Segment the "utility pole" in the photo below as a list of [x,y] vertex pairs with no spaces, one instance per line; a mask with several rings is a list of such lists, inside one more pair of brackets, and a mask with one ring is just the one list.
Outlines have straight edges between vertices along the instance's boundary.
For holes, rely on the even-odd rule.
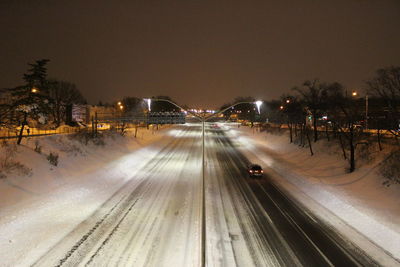
[[202,253],[201,258],[201,266],[206,266],[206,244],[205,246],[206,238],[206,224],[205,215],[206,217],[205,210],[205,159],[205,118],[203,115],[202,120],[202,231],[202,241],[201,243],[202,247],[201,252]]
[[95,135],[95,131],[94,133],[95,129],[94,117],[92,115],[91,119],[92,129],[92,137],[96,136]]
[[97,124],[98,126],[98,121],[97,110],[95,113],[95,124],[94,122],[95,128],[95,135],[97,138],[97,133],[98,129]]
[[368,94],[366,94],[365,101],[366,99],[366,103],[365,116],[365,127],[367,131],[368,129],[368,103],[369,105],[368,100],[369,100],[368,98]]

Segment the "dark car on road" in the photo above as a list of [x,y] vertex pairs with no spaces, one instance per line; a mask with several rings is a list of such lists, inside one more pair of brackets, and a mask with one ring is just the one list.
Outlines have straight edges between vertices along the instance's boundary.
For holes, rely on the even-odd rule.
[[257,164],[251,164],[248,166],[248,170],[247,170],[250,177],[257,177],[261,178],[263,175],[263,170],[261,166]]

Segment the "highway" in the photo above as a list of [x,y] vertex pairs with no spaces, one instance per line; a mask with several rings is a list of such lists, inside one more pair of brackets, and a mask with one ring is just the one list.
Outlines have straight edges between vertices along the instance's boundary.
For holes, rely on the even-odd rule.
[[160,141],[162,147],[155,157],[89,217],[61,240],[39,259],[33,266],[201,266],[202,258],[202,235],[205,234],[205,261],[207,266],[373,266],[377,264],[340,236],[295,202],[268,179],[268,173],[261,179],[252,179],[247,176],[246,167],[249,162],[236,148],[236,144],[231,141],[220,128],[213,128],[206,124],[205,155],[205,227],[202,223],[202,153],[201,124],[189,124],[175,127],[171,132],[171,136]]

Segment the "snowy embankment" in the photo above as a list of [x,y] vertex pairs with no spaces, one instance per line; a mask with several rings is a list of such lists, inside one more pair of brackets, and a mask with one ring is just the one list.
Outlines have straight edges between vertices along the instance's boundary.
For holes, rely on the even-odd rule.
[[378,171],[379,164],[386,153],[380,155],[368,162],[359,162],[359,168],[354,172],[350,174],[346,172],[347,163],[341,156],[340,151],[335,151],[328,142],[320,142],[314,145],[315,156],[310,156],[309,150],[290,143],[287,134],[275,135],[264,133],[247,127],[233,128],[228,133],[237,143],[244,154],[252,161],[261,163],[266,169],[266,177],[271,179],[315,214],[336,229],[377,260],[381,265],[394,266],[400,266],[400,185],[383,186],[385,179],[381,177]]
[[[11,160],[17,164],[12,173],[6,173],[7,178],[0,179],[0,253],[1,265],[12,266],[17,262],[21,265],[29,265],[88,216],[125,183],[157,153],[157,149],[152,149],[148,145],[164,137],[166,129],[158,131],[140,129],[136,139],[131,132],[125,138],[116,133],[107,135],[95,144],[89,141],[87,145],[66,135],[61,135],[24,139],[21,146],[18,146],[14,156]],[[46,158],[51,153],[59,154],[58,165],[53,167]],[[3,163],[7,148],[12,150],[11,140],[7,146],[3,144],[0,155]],[[49,228],[45,222],[50,221],[59,227]],[[42,147],[40,153],[34,150],[38,146]]]

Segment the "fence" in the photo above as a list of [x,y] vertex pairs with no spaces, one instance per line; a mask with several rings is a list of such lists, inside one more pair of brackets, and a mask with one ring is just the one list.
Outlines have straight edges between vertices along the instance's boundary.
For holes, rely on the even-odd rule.
[[[148,127],[147,121],[129,118],[108,118],[110,119],[105,119],[94,121],[93,126],[97,128],[97,132],[110,130],[121,131],[143,127]],[[93,131],[92,125],[88,125],[86,126],[79,126],[75,127],[69,126],[62,126],[55,129],[41,129],[29,127],[26,126],[23,131],[22,138],[62,134],[69,134],[76,133],[80,131]],[[21,127],[18,127],[13,129],[5,128],[0,128],[0,139],[15,139],[19,137]],[[177,122],[169,121],[171,123],[175,123]]]
[[[22,137],[44,136],[46,135],[65,134],[69,134],[78,132],[83,128],[77,127],[60,127],[56,129],[41,129],[28,127],[24,129]],[[18,138],[18,137],[20,133],[20,128],[13,129],[1,128],[0,129],[0,139],[9,139]]]

